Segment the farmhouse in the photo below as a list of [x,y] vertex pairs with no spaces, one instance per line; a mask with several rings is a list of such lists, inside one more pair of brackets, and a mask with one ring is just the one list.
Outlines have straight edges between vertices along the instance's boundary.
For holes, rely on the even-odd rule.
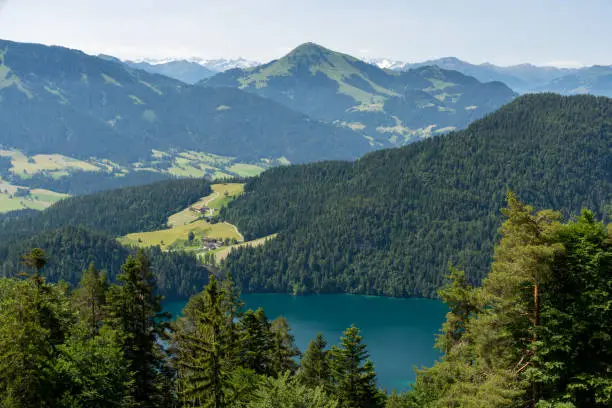
[[209,250],[213,250],[221,247],[224,246],[224,242],[221,240],[204,237],[202,239],[202,249]]
[[210,211],[210,208],[206,206],[194,206],[192,207],[191,207],[193,211],[195,211],[203,215],[207,215]]

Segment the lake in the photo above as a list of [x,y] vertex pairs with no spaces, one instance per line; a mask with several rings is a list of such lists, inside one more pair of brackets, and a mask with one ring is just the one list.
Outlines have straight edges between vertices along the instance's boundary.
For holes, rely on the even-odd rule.
[[[282,315],[288,319],[298,347],[303,351],[307,348],[309,341],[321,331],[330,345],[338,343],[343,330],[353,324],[360,328],[375,366],[379,385],[388,389],[406,390],[415,377],[413,367],[430,366],[440,355],[434,347],[435,334],[438,333],[447,311],[446,305],[439,301],[424,299],[399,299],[380,297],[348,295],[293,296],[285,294],[243,294],[242,298],[248,308],[263,307],[270,320]],[[181,311],[186,302],[168,302],[164,308],[175,316]]]

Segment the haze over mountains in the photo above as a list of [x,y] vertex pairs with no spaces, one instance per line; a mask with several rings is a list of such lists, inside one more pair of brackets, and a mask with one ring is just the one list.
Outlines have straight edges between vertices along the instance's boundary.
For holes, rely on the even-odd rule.
[[[398,71],[405,71],[420,67],[434,65],[444,69],[458,71],[466,75],[474,77],[482,82],[501,81],[518,93],[543,92],[553,92],[567,95],[587,93],[603,96],[612,96],[612,88],[609,83],[612,75],[612,65],[605,65],[576,68],[562,68],[551,66],[538,66],[528,63],[511,66],[501,66],[488,63],[473,64],[454,57],[447,57],[411,63],[389,58],[369,58],[365,57],[361,60],[383,69]],[[141,64],[142,69],[161,73],[188,83],[193,83],[194,79],[202,80],[212,76],[206,69],[192,76],[185,76],[182,72],[186,66],[190,66],[197,72],[197,68],[191,64],[196,64],[217,72],[222,72],[234,68],[246,69],[265,64],[242,60],[229,60],[222,64],[213,64],[212,61],[192,58],[187,60],[175,59],[164,61],[152,61],[150,67]]]

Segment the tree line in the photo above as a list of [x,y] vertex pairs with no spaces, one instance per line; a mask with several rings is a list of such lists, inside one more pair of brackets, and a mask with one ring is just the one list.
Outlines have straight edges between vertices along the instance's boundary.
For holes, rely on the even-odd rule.
[[443,355],[432,367],[417,370],[417,379],[409,392],[388,394],[376,387],[376,374],[358,327],[348,327],[338,344],[330,347],[321,334],[312,340],[303,356],[295,345],[288,321],[281,317],[270,322],[263,309],[245,311],[238,289],[230,275],[223,277],[211,275],[204,289],[189,300],[180,317],[173,321],[163,311],[155,276],[144,251],[128,258],[113,284],[105,273],[91,264],[74,291],[64,283],[48,283],[45,278],[46,254],[37,248],[23,256],[24,272],[18,277],[0,279],[0,407],[101,407],[399,408],[485,407],[508,408],[604,408],[612,405],[612,232],[588,210],[566,222],[558,211],[536,211],[510,193],[490,271],[480,287],[471,284],[463,271],[451,266],[447,284],[439,291],[450,310],[435,343]]

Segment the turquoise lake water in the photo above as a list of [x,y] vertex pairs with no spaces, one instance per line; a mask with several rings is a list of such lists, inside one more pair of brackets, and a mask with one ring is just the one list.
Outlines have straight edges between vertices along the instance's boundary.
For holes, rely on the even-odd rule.
[[[443,322],[447,307],[440,301],[424,299],[398,299],[378,297],[347,295],[294,296],[283,294],[247,294],[242,296],[247,308],[263,307],[270,320],[282,315],[289,320],[298,347],[303,351],[307,348],[308,343],[318,332],[322,332],[330,345],[338,343],[344,329],[354,324],[360,328],[375,366],[379,385],[388,389],[406,390],[414,379],[413,367],[430,366],[440,355],[433,347],[435,338]],[[167,302],[165,309],[175,315],[179,314],[186,302]]]

